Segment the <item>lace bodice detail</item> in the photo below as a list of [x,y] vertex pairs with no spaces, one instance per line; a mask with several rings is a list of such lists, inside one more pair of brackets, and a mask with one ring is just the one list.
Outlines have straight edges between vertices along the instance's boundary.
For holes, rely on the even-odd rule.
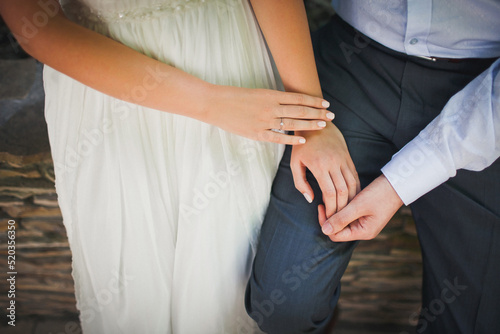
[[88,20],[96,22],[115,22],[137,20],[142,20],[150,18],[154,18],[202,6],[208,2],[225,7],[231,7],[242,1],[240,0],[61,0],[61,4],[66,14],[78,21],[84,20]]

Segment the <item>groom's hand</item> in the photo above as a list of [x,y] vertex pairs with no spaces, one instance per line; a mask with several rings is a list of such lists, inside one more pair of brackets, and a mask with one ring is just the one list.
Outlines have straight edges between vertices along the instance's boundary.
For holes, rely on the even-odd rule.
[[326,220],[326,216],[325,209],[321,204],[318,208],[319,216],[319,222],[322,227],[323,233],[329,236],[332,241],[336,242],[340,242],[356,240],[366,240],[375,238],[386,225],[403,203],[384,175],[381,175],[357,195],[346,207]]
[[312,189],[306,178],[306,171],[308,168],[317,181],[321,189],[323,196],[323,201],[326,207],[326,214],[330,216],[345,207],[350,200],[360,191],[360,182],[353,162],[348,151],[343,135],[333,123],[327,121],[327,126],[321,131],[300,132],[300,134],[306,138],[307,142],[303,145],[293,147],[290,163],[295,186],[304,196],[307,201],[311,203],[314,198],[314,194]]

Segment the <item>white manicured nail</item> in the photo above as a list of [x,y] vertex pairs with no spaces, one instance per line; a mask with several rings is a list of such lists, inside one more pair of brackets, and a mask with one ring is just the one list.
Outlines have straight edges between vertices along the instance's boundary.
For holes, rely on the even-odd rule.
[[307,142],[306,141],[304,138],[300,138],[302,139],[299,139],[299,143],[303,144]]
[[328,114],[326,115],[328,119],[333,120],[335,118],[335,114],[331,112],[328,112],[330,113],[326,113]]
[[324,108],[328,108],[330,105],[330,103],[329,102],[324,100],[322,103],[322,105]]
[[328,235],[333,232],[333,227],[328,223],[327,223],[322,226],[322,232],[327,235]]
[[310,195],[307,193],[303,193],[304,198],[305,198],[308,203],[312,203],[312,199]]
[[326,127],[326,122],[325,121],[321,121],[317,123],[319,127]]

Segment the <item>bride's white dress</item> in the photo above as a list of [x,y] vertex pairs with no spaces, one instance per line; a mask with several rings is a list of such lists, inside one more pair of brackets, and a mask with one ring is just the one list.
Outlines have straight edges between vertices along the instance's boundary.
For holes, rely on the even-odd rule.
[[[127,103],[96,91],[50,68],[45,66],[46,116],[56,174],[56,187],[73,256],[73,272],[78,307],[84,332],[90,334],[141,333],[214,334],[252,333],[258,330],[244,310],[244,291],[272,182],[282,150],[279,145],[249,140],[192,119]],[[71,0],[62,2],[66,15],[73,20],[145,54],[213,83],[257,88],[276,88],[276,81],[266,48],[247,0]],[[154,68],[145,75],[144,85],[131,89],[129,95],[140,101],[159,77]]]

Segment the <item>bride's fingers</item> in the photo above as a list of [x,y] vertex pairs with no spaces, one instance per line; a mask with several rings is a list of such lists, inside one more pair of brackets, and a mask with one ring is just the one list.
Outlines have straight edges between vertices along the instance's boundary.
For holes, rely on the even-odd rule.
[[286,118],[273,119],[271,127],[273,129],[290,131],[309,130],[318,130],[322,129],[326,127],[326,121],[320,120],[316,120],[310,121],[294,119]]
[[330,171],[330,175],[333,182],[335,186],[336,192],[337,208],[336,206],[337,212],[341,210],[346,206],[348,202],[349,194],[348,187],[345,179],[341,172],[341,170],[335,169],[337,170]]
[[320,109],[315,108],[306,106],[292,105],[281,105],[274,108],[274,112],[270,116],[277,118],[303,119],[310,120],[320,120],[329,121],[333,120],[335,116],[334,113],[322,108]]
[[288,93],[278,92],[280,96],[278,100],[280,104],[285,105],[300,105],[305,106],[322,109],[326,109],[330,106],[329,102],[322,98],[315,97],[304,94],[296,93]]
[[268,130],[258,134],[257,140],[262,141],[271,142],[280,144],[291,145],[297,145],[304,144],[306,141],[304,137],[296,135],[289,135],[284,133],[278,132],[272,130]]
[[350,202],[356,195],[360,190],[360,187],[359,178],[357,174],[355,168],[353,171],[351,168],[342,166],[344,167],[341,167],[341,171],[344,179],[347,185],[348,191],[348,202]]

